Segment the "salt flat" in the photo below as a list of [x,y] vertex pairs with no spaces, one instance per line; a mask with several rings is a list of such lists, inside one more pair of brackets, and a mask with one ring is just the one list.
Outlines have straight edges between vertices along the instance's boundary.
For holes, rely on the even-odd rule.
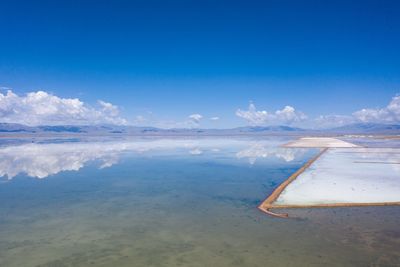
[[339,147],[337,148],[346,147],[358,147],[360,146],[334,138],[324,137],[304,137],[297,140],[296,140],[284,145],[284,147],[296,147],[311,148],[315,147],[324,148],[330,148]]
[[324,204],[347,203],[369,203],[400,202],[400,149],[386,148],[331,148],[325,153],[307,169],[285,188],[274,204],[279,205],[309,205]]

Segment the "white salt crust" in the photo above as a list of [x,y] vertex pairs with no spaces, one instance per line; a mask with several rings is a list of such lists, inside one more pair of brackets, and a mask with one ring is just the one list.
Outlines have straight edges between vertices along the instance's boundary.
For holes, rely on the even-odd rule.
[[326,152],[295,180],[287,186],[275,202],[275,204],[295,205],[305,205],[335,203],[363,203],[400,202],[400,149],[382,148],[354,148],[350,149],[340,148],[333,148]]
[[347,147],[360,147],[356,145],[348,142],[346,142],[335,138],[319,137],[304,137],[284,145],[286,147],[295,147],[314,148],[312,147],[327,148],[325,147],[331,148],[338,147],[336,148]]

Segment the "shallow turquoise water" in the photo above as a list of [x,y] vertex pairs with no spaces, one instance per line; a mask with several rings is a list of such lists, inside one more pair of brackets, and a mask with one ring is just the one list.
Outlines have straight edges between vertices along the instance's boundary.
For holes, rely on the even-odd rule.
[[400,207],[316,209],[288,210],[291,219],[271,218],[255,208],[277,185],[319,151],[312,149],[284,149],[279,147],[288,138],[265,138],[261,139],[168,139],[96,140],[35,140],[3,141],[0,147],[0,227],[0,266],[250,266],[400,266]]

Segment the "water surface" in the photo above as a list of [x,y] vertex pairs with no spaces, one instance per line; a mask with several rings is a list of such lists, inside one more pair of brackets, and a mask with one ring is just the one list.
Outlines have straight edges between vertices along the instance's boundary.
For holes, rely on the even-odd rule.
[[400,207],[314,209],[290,210],[291,219],[279,219],[267,216],[256,209],[257,205],[282,181],[318,152],[314,149],[287,149],[278,147],[288,138],[239,139],[148,139],[114,140],[21,140],[15,141],[3,140],[0,147],[0,266],[242,266],[399,266],[400,250]]

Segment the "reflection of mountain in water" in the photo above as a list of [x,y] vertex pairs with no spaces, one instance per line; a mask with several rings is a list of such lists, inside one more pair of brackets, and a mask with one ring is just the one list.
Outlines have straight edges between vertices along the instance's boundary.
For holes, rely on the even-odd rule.
[[236,156],[238,158],[248,158],[250,164],[254,164],[258,158],[262,158],[275,157],[283,160],[287,162],[293,161],[297,157],[303,156],[307,149],[288,148],[272,147],[267,147],[260,143],[256,143],[248,148],[237,153]]

